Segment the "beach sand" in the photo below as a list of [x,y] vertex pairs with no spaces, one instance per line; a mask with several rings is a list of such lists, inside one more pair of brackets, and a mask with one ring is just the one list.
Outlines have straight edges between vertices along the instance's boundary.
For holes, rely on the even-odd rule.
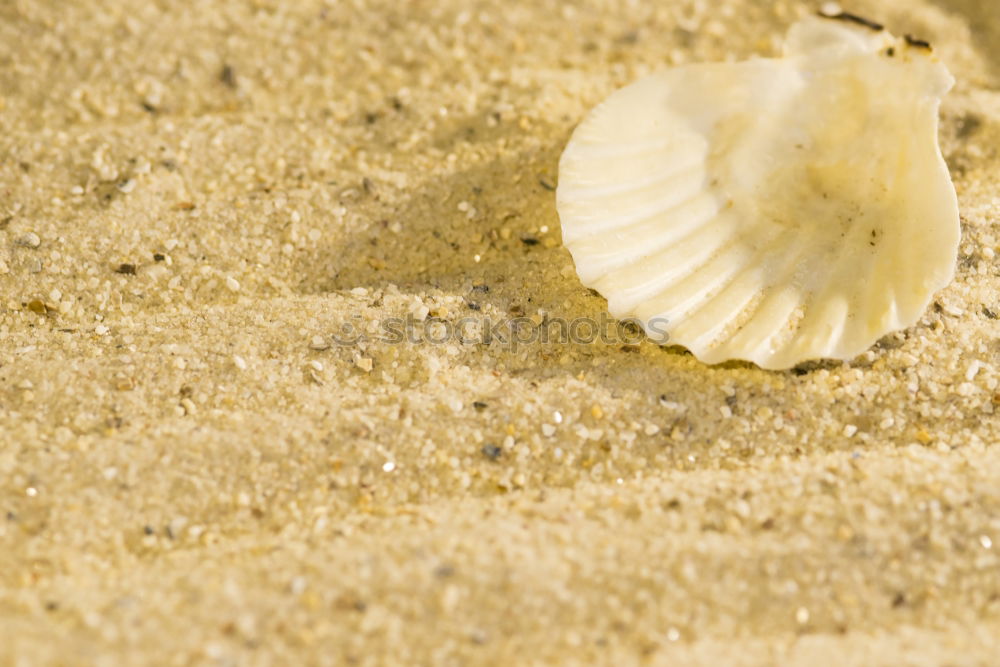
[[[932,42],[959,82],[942,107],[941,143],[960,197],[963,234],[956,277],[919,322],[848,363],[818,361],[789,372],[766,372],[744,362],[707,367],[679,348],[615,341],[506,343],[450,334],[458,323],[602,317],[607,303],[581,285],[561,241],[554,201],[558,157],[576,122],[612,90],[668,64],[775,54],[786,27],[814,5],[756,0],[470,2],[461,0],[186,3],[11,0],[0,5],[0,664],[992,664],[1000,651],[1000,306],[998,12],[971,0],[859,2],[848,7]],[[427,339],[393,343],[380,334],[391,317]]]

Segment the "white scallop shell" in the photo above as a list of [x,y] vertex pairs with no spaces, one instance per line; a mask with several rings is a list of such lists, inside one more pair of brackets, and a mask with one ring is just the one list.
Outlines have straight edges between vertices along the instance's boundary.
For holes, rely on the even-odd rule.
[[607,298],[609,311],[618,318],[637,318],[653,339],[685,346],[707,364],[740,358],[770,369],[787,368],[810,358],[853,358],[890,331],[910,326],[922,315],[934,293],[952,280],[960,231],[957,198],[937,142],[938,108],[954,79],[924,44],[848,21],[814,17],[795,24],[788,35],[784,58],[679,66],[648,77],[612,94],[579,125],[562,156],[557,201],[563,240],[573,256],[580,279]]

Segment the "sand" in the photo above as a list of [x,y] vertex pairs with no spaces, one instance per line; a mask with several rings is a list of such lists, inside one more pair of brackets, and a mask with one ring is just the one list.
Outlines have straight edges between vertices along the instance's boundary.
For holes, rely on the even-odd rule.
[[[788,372],[767,372],[741,362],[708,368],[679,348],[598,340],[590,343],[486,341],[487,320],[600,318],[607,304],[580,284],[560,239],[554,200],[558,155],[582,114],[614,89],[666,64],[773,54],[788,23],[814,7],[803,2],[411,1],[178,3],[10,0],[0,10],[0,664],[991,664],[1000,650],[1000,319],[999,251],[1000,101],[996,11],[967,0],[860,2],[850,8],[932,41],[959,81],[942,110],[941,142],[960,196],[964,228],[956,278],[914,328],[892,335],[852,362],[814,362]],[[382,336],[388,318],[409,319],[415,339],[395,343]],[[447,334],[460,321],[471,327],[465,338]],[[350,330],[367,339],[340,344]]]

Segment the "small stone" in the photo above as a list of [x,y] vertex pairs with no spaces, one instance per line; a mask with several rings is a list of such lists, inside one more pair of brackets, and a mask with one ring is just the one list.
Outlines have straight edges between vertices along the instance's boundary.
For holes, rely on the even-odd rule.
[[233,358],[234,365],[240,370],[247,370],[247,363],[244,358],[239,355],[234,355]]
[[137,182],[133,179],[129,178],[121,181],[116,185],[119,191],[126,194],[132,192],[135,188]]
[[307,581],[305,577],[301,576],[296,576],[291,581],[289,586],[290,592],[294,595],[301,595],[307,589]]
[[116,272],[120,274],[129,275],[136,275],[136,268],[135,264],[129,263],[122,263],[117,267]]
[[329,349],[330,345],[324,337],[319,335],[315,335],[310,341],[309,348],[315,351],[323,351]]
[[418,302],[410,311],[410,313],[416,321],[424,321],[429,316],[430,310],[427,306],[423,304]]
[[166,527],[166,533],[170,539],[176,539],[187,524],[188,521],[186,517],[180,516],[181,517],[176,517],[169,522]]
[[976,392],[976,386],[969,382],[962,382],[957,387],[957,393],[962,396],[970,396]]
[[240,289],[240,283],[234,278],[228,275],[225,279],[225,284],[227,288],[232,292],[238,292]]
[[950,304],[942,305],[942,310],[947,314],[954,317],[960,317],[964,314],[964,310],[956,306]]
[[135,388],[135,383],[133,378],[128,376],[117,377],[114,385],[116,390],[123,391],[129,391]]
[[500,447],[494,444],[490,443],[491,444],[484,445],[481,450],[482,454],[491,460],[496,460],[502,455],[502,451]]
[[851,437],[855,435],[858,430],[857,426],[850,424],[846,424],[843,429],[843,435],[846,437]]
[[359,357],[355,359],[355,365],[360,369],[366,372],[371,372],[373,368],[373,359],[364,357]]
[[220,82],[231,89],[235,89],[238,87],[238,83],[234,67],[228,64],[225,64],[220,72],[219,77]]
[[317,372],[323,372],[324,368],[323,364],[317,360],[312,360],[308,363],[310,367]]
[[108,334],[109,330],[108,326],[102,325],[97,325],[94,330],[95,334],[102,336]]
[[26,303],[26,308],[30,311],[39,314],[46,314],[48,311],[48,307],[42,300],[38,299],[33,299]]
[[557,429],[552,424],[544,423],[541,426],[541,431],[546,437],[550,437],[554,435]]
[[22,235],[15,240],[15,244],[22,247],[37,248],[40,246],[41,242],[39,235],[34,232],[29,232]]
[[603,409],[598,404],[594,404],[591,408],[591,413],[594,419],[602,419],[604,415]]

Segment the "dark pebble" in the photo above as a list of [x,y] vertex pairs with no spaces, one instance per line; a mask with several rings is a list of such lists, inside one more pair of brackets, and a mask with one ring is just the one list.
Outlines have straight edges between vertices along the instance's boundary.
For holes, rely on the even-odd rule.
[[221,82],[228,87],[235,89],[237,86],[236,74],[234,68],[227,64],[222,69],[219,76]]
[[495,461],[501,456],[502,452],[501,448],[494,444],[486,444],[481,450],[484,455],[488,458]]
[[455,568],[450,565],[443,565],[436,568],[434,572],[435,576],[442,578],[447,578],[452,577],[455,573]]

